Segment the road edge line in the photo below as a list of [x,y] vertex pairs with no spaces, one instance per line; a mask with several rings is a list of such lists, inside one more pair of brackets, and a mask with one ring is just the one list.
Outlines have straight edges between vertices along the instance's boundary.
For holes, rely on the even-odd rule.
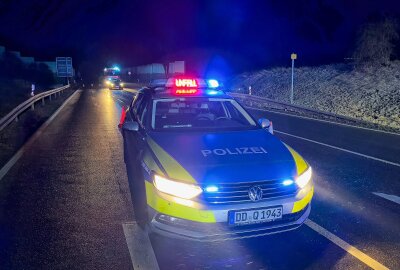
[[400,204],[400,197],[395,195],[388,194],[379,192],[373,192],[371,193],[379,197],[383,198],[387,200],[395,203]]
[[321,145],[338,150],[340,150],[349,153],[359,156],[377,161],[378,161],[391,165],[395,166],[400,167],[400,164],[390,161],[378,158],[364,154],[357,152],[353,151],[343,148],[331,145],[313,140],[309,139],[299,136],[276,130],[273,132],[279,133],[296,138],[300,139],[317,144]]
[[[128,248],[131,260],[132,266],[135,269],[146,269],[159,270],[159,266],[153,249],[147,231],[143,229],[135,222],[126,222],[121,224],[122,225],[125,238]],[[133,226],[132,230],[129,229],[128,226]],[[137,246],[133,245],[138,242]]]
[[390,269],[369,256],[340,238],[314,222],[309,219],[307,219],[304,224],[308,226],[308,227],[315,231],[324,237],[356,258],[360,261],[373,269]]
[[60,112],[72,99],[79,91],[80,94],[83,90],[75,90],[75,92],[71,94],[71,96],[67,98],[55,112],[42,124],[28,140],[25,144],[22,145],[19,149],[11,158],[0,170],[0,180],[4,179],[3,178],[8,172],[11,169],[24,153],[28,147],[30,147],[35,140],[39,137],[54,119]]
[[312,120],[325,123],[329,123],[331,124],[345,126],[347,127],[361,129],[371,131],[388,134],[393,135],[400,136],[400,133],[399,133],[377,129],[353,125],[344,123],[337,122],[321,119],[304,116],[277,111],[265,109],[257,108],[246,106],[245,106],[247,109],[254,110],[262,111],[279,114],[302,119]]

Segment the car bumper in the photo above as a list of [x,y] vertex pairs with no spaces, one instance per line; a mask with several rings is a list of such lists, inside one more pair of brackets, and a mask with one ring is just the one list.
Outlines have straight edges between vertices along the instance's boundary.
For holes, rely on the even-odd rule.
[[232,227],[226,223],[202,223],[185,220],[177,218],[173,218],[174,222],[166,215],[159,214],[150,222],[150,231],[167,237],[187,240],[206,241],[220,241],[256,237],[288,231],[296,229],[301,226],[310,214],[311,206],[309,203],[303,210],[296,213],[283,215],[282,219],[264,223]]
[[[160,203],[156,204],[150,202],[149,206],[150,230],[155,233],[174,238],[202,241],[218,241],[242,238],[254,237],[283,232],[295,229],[301,226],[310,214],[311,206],[311,201],[314,189],[312,185],[309,186],[298,192],[296,196],[282,199],[267,200],[262,202],[219,206],[210,206],[206,208],[208,210],[193,210],[193,207],[187,208],[183,206],[176,206],[169,200],[164,204]],[[234,210],[244,210],[254,208],[269,208],[267,207],[282,206],[283,212],[282,219],[262,223],[237,226],[228,225],[228,212]],[[179,212],[169,212],[169,210],[175,207],[180,207]],[[189,216],[183,216],[178,213],[187,214]],[[155,196],[163,196],[163,194],[159,194]]]

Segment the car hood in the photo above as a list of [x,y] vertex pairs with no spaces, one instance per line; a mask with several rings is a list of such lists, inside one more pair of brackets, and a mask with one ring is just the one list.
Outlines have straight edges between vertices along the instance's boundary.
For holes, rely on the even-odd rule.
[[[255,130],[222,132],[207,133],[201,132],[178,132],[174,133],[170,132],[155,132],[149,133],[148,139],[150,147],[153,151],[155,156],[168,173],[171,178],[175,175],[177,170],[184,170],[199,184],[219,183],[248,182],[273,179],[283,179],[293,177],[296,173],[296,165],[292,155],[286,146],[279,139],[262,129]],[[173,168],[168,168],[171,160],[178,165]],[[177,179],[185,181],[186,179]]]

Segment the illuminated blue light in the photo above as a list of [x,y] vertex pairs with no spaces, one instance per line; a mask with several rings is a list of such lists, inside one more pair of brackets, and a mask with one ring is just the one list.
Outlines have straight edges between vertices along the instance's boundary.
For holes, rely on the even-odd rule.
[[211,88],[217,88],[219,87],[219,83],[218,81],[214,79],[211,79],[207,81],[208,86]]
[[286,186],[290,185],[294,183],[294,181],[290,179],[287,179],[285,180],[281,183],[285,186]]
[[118,66],[114,66],[113,69],[117,71],[120,71],[120,68]]
[[220,93],[219,91],[215,90],[208,90],[207,93],[209,95],[216,95]]
[[214,192],[218,192],[218,190],[219,190],[217,186],[207,186],[205,189],[206,192],[211,192],[209,193]]

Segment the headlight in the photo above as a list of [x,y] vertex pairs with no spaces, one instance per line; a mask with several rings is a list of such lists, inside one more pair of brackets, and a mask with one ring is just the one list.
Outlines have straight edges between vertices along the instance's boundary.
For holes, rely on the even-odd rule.
[[124,83],[120,83],[120,86],[124,86]]
[[109,85],[114,86],[114,84],[112,83]]
[[301,188],[303,188],[308,184],[311,179],[312,175],[312,170],[310,166],[302,173],[302,174],[297,177],[295,181],[297,185]]
[[185,199],[191,199],[199,195],[202,191],[202,189],[198,186],[170,180],[158,175],[154,175],[154,184],[157,189],[162,192],[178,197]]

